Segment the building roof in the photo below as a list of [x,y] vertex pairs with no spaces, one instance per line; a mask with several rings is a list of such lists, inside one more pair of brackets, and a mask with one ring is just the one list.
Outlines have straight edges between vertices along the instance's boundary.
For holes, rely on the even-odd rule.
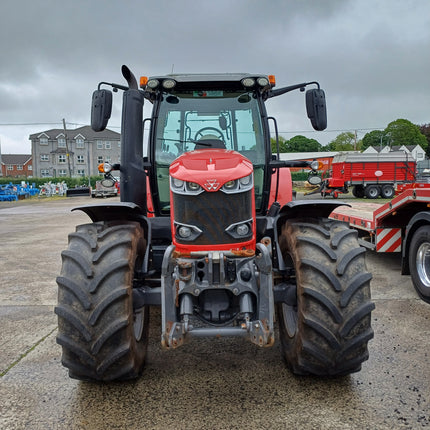
[[[107,129],[101,132],[94,132],[90,126],[83,126],[75,129],[67,129],[66,131],[69,139],[73,139],[79,135],[89,140],[100,140],[111,139],[120,140],[120,133]],[[36,133],[30,135],[29,138],[31,140],[38,139],[41,135],[45,135],[50,139],[56,139],[61,133],[64,137],[64,129],[57,128]]]
[[2,154],[1,156],[1,160],[2,164],[7,165],[24,165],[31,160],[32,156],[31,155],[23,154]]

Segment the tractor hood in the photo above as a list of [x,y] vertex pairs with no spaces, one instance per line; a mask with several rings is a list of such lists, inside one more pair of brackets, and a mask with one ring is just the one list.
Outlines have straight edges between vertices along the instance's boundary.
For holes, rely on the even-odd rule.
[[185,153],[178,157],[170,166],[169,172],[172,177],[184,181],[197,183],[207,191],[218,191],[226,182],[236,180],[253,174],[253,165],[248,159],[236,151],[221,149],[201,149]]

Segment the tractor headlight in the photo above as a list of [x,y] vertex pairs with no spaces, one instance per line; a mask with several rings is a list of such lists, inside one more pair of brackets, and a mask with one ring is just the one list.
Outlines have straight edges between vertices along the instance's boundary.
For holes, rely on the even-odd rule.
[[240,185],[246,186],[250,184],[252,181],[252,175],[249,175],[245,177],[239,179]]
[[187,182],[187,187],[190,191],[195,192],[200,190],[201,188],[199,184],[192,182]]
[[173,178],[172,183],[175,188],[183,188],[184,184],[184,181],[181,180],[176,178]]
[[182,238],[189,238],[191,235],[191,230],[189,227],[185,226],[180,226],[178,229],[178,235]]
[[250,230],[248,225],[246,224],[241,224],[236,227],[236,233],[240,236],[247,236]]
[[232,180],[227,182],[224,185],[225,188],[229,190],[234,189],[236,186],[236,181]]

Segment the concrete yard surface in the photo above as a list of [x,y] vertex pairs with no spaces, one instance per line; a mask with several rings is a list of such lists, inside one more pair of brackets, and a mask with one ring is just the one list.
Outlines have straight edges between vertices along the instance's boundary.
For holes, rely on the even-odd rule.
[[296,377],[289,372],[281,358],[278,339],[272,348],[261,349],[241,339],[201,339],[193,341],[174,351],[162,351],[160,345],[160,309],[151,309],[150,340],[146,366],[141,378],[133,382],[96,384],[69,379],[67,370],[61,364],[61,347],[55,343],[57,320],[54,310],[57,292],[55,279],[61,269],[61,251],[67,247],[67,235],[79,224],[90,222],[83,212],[70,212],[72,207],[93,203],[89,197],[75,197],[49,201],[19,202],[0,205],[0,362],[0,429],[287,429],[420,429],[430,426],[430,305],[420,300],[414,290],[410,277],[400,275],[400,255],[367,253],[367,266],[373,274],[372,294],[376,307],[371,317],[376,337],[369,343],[370,359],[364,363],[360,372],[341,378]]

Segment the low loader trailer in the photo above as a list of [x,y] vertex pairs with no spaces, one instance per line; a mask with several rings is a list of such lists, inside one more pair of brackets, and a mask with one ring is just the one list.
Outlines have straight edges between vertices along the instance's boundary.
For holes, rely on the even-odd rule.
[[421,298],[428,303],[430,302],[430,184],[418,184],[418,188],[409,188],[390,201],[382,205],[378,204],[365,202],[355,203],[353,207],[339,206],[332,212],[329,218],[346,222],[358,231],[359,244],[380,253],[393,252],[401,252],[402,257],[401,264],[401,275],[411,275],[414,287]]

